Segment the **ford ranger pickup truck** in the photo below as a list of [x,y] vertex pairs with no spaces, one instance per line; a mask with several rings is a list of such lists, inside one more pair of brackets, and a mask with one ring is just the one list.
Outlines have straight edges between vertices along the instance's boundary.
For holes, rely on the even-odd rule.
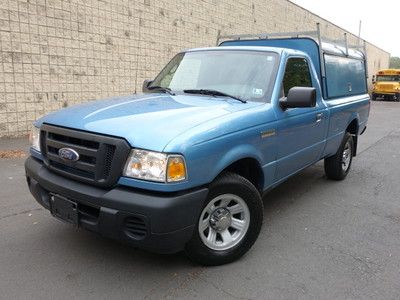
[[177,54],[153,80],[146,80],[143,85],[144,93],[91,102],[66,108],[43,117],[35,122],[31,134],[30,154],[25,163],[27,183],[34,198],[56,218],[107,237],[128,243],[136,247],[160,253],[172,253],[184,250],[191,259],[203,265],[218,265],[234,261],[247,252],[257,239],[263,222],[263,194],[305,168],[323,159],[327,179],[342,180],[348,175],[356,152],[359,135],[366,129],[370,106],[370,100],[367,91],[365,56],[361,51],[335,45],[308,37],[273,38],[255,35],[228,38],[216,47],[188,50]]

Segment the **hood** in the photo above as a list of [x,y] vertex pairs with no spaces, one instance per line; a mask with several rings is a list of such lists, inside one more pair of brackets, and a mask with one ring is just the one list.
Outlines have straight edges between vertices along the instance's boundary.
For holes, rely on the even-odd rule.
[[229,98],[192,95],[181,95],[173,96],[165,94],[146,94],[144,95],[134,95],[95,101],[70,107],[50,114],[38,120],[37,125],[44,123],[102,134],[124,138],[134,147],[158,151],[162,151],[167,144],[174,138],[196,126],[213,119],[238,111],[260,105],[262,103],[249,102],[245,104]]

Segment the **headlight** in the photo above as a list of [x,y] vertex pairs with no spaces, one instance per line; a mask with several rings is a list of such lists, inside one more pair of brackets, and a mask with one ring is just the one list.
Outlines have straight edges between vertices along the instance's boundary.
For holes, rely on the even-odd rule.
[[40,148],[40,128],[33,126],[30,133],[29,137],[30,145],[32,148],[39,152],[41,151]]
[[183,157],[179,155],[170,155],[163,153],[149,151],[145,150],[133,149],[131,152],[124,169],[124,176],[140,179],[161,182],[174,182],[181,181],[186,179],[186,166]]

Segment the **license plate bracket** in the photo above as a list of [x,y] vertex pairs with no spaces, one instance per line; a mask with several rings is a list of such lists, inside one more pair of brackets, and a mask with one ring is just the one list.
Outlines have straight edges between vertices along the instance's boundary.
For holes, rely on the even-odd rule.
[[79,221],[78,220],[78,210],[77,203],[70,200],[64,197],[57,195],[51,195],[50,200],[50,210],[53,216],[63,221],[77,226]]

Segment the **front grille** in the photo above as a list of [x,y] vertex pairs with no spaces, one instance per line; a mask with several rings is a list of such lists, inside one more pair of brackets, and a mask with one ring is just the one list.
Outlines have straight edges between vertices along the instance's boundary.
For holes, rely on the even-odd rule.
[[104,157],[104,166],[102,175],[103,177],[107,177],[111,170],[112,164],[113,159],[115,154],[115,146],[111,145],[107,145]]
[[[122,172],[123,167],[128,156],[130,148],[126,141],[122,139],[75,130],[44,124],[41,128],[40,140],[42,153],[45,159],[46,166],[51,170],[64,176],[80,181],[103,187],[110,187],[115,184]],[[75,151],[80,155],[77,161],[66,160],[61,158],[58,153],[61,148],[68,148]]]
[[134,216],[130,216],[130,217],[125,218],[123,226],[125,233],[130,237],[135,239],[140,240],[145,238],[147,234],[147,228],[145,220],[139,217]]

